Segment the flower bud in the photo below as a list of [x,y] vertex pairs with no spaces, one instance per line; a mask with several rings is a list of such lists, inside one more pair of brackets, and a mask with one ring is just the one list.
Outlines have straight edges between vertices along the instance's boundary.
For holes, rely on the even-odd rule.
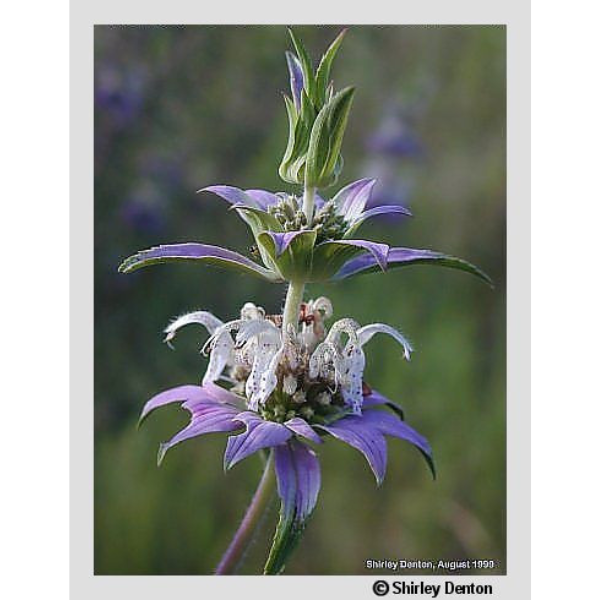
[[316,188],[325,188],[335,183],[342,168],[343,160],[340,153],[341,145],[355,88],[347,88],[335,94],[329,82],[329,76],[332,63],[346,31],[340,33],[323,56],[315,73],[310,59],[302,43],[290,28],[290,35],[297,54],[286,53],[289,71],[292,97],[284,96],[288,116],[289,130],[288,143],[278,172],[283,180],[289,183],[305,185]]
[[320,392],[316,397],[315,399],[317,403],[324,406],[332,404],[331,403],[331,395],[327,392]]
[[297,404],[301,404],[306,402],[306,395],[304,391],[302,390],[298,390],[292,397],[293,402]]
[[296,392],[297,386],[297,380],[293,375],[289,374],[284,377],[283,382],[283,390],[287,395],[292,396]]

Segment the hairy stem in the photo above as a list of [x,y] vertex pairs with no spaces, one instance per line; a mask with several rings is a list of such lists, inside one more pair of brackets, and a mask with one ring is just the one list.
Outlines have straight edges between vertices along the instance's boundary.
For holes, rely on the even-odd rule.
[[314,187],[306,186],[304,190],[302,210],[306,216],[307,220],[307,224],[309,228],[311,227],[313,218],[315,197],[316,190]]
[[300,311],[300,306],[303,300],[304,290],[304,283],[298,282],[290,282],[287,293],[284,307],[283,318],[282,331],[286,333],[290,324],[293,326],[294,330],[297,330]]
[[238,529],[215,571],[216,575],[234,574],[245,552],[249,545],[267,507],[275,486],[275,477],[271,455],[269,455],[262,477],[250,504]]

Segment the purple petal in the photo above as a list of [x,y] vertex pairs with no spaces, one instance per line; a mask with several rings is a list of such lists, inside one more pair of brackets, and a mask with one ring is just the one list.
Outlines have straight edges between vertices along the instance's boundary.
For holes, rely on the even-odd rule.
[[186,407],[193,414],[190,423],[167,442],[160,445],[158,456],[158,464],[160,465],[167,451],[175,445],[187,439],[208,433],[221,432],[230,432],[240,428],[240,423],[235,419],[239,409],[223,404],[211,401],[203,403],[195,403],[192,408]]
[[236,252],[217,246],[191,242],[160,246],[141,251],[128,258],[120,265],[119,270],[125,273],[134,271],[140,268],[159,263],[177,261],[202,261],[219,266],[235,268],[244,272],[262,277],[274,281],[274,275],[268,270],[242,255]]
[[[321,245],[331,244],[351,246],[365,250],[370,254],[366,255],[373,260],[375,265],[377,263],[382,270],[386,270],[388,262],[388,255],[390,251],[390,247],[386,244],[368,241],[366,240],[333,240],[335,241],[323,242]],[[361,257],[356,258],[350,260],[356,260]],[[343,269],[348,263],[341,268]]]
[[[396,247],[389,250],[387,261],[390,268],[399,267],[422,263],[427,263],[462,270],[472,274],[492,285],[490,278],[478,268],[468,262],[446,254],[429,250]],[[337,281],[358,274],[374,271],[377,264],[375,257],[370,254],[363,254],[346,262],[333,278]]]
[[166,390],[156,395],[146,402],[142,410],[139,420],[140,424],[146,418],[148,414],[157,408],[176,402],[184,402],[192,400],[205,401],[210,401],[210,397],[206,391],[202,386],[192,385],[184,385]]
[[236,415],[236,421],[240,421],[246,425],[246,431],[236,436],[229,437],[225,453],[224,460],[225,468],[229,469],[242,460],[257,451],[261,449],[279,445],[284,443],[292,436],[292,432],[286,427],[283,424],[264,420],[255,413],[249,412],[244,412]]
[[371,425],[365,415],[359,416],[349,415],[329,425],[317,425],[321,428],[340,440],[350,445],[363,453],[375,476],[378,486],[382,483],[385,475],[387,460],[387,446],[385,438],[375,425]]
[[387,444],[384,436],[391,436],[406,440],[415,446],[424,456],[435,478],[435,471],[433,463],[431,449],[426,439],[409,426],[397,416],[377,409],[365,410],[361,416],[350,415],[342,418],[328,425],[320,425],[316,426],[326,431],[335,437],[361,451],[366,458],[376,478],[378,486],[382,482],[385,475],[387,456]]
[[267,234],[272,238],[275,245],[276,255],[278,258],[286,250],[295,237],[301,234],[305,233],[305,231],[295,231],[283,233],[268,231]]
[[269,206],[280,203],[281,198],[274,193],[268,191],[257,189],[249,189],[244,192],[249,196],[258,204],[261,209],[266,210]]
[[363,396],[363,409],[367,409],[376,406],[382,406],[380,405],[388,406],[402,418],[404,418],[404,412],[401,406],[385,397],[381,394],[375,390],[371,390],[369,394]]
[[310,516],[316,504],[321,484],[320,468],[317,456],[310,448],[299,442],[292,442],[274,448],[275,467],[277,478],[278,493],[280,497],[285,518],[294,517],[300,524]]
[[436,475],[431,446],[426,439],[397,416],[378,410],[370,410],[364,412],[363,416],[371,427],[376,427],[382,434],[406,440],[414,445],[422,454],[426,460],[430,468],[434,479]]
[[413,216],[410,210],[400,205],[391,205],[385,205],[377,206],[368,210],[364,211],[356,220],[352,225],[357,225],[373,217],[385,214],[389,214],[393,213],[400,214],[408,216]]
[[333,199],[334,202],[338,208],[338,212],[343,215],[347,221],[352,221],[360,216],[371,196],[372,189],[377,180],[368,178],[356,181],[346,186],[339,191]]
[[308,423],[303,419],[298,417],[294,417],[284,423],[285,426],[296,434],[305,438],[318,444],[323,443],[320,437]]
[[370,426],[377,427],[380,432],[387,435],[407,440],[430,457],[432,453],[431,448],[427,440],[403,421],[396,416],[387,412],[376,410],[365,411],[362,418]]
[[290,52],[285,52],[290,78],[290,86],[293,98],[294,104],[297,110],[300,110],[301,104],[301,92],[304,86],[302,69],[299,61],[295,55]]
[[205,391],[210,398],[217,402],[228,404],[235,406],[238,404],[240,400],[238,396],[216,384],[211,382],[208,382],[202,386]]
[[246,192],[236,187],[225,185],[216,185],[203,188],[197,191],[197,193],[205,191],[211,192],[219,196],[228,202],[233,205],[238,204],[248,206],[255,208],[261,208],[256,200]]

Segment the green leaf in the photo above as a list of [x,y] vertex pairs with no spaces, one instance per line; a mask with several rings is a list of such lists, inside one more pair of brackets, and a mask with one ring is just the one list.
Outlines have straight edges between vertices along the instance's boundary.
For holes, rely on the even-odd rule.
[[321,60],[316,73],[316,94],[319,101],[319,107],[323,106],[326,102],[327,88],[331,67],[336,54],[348,29],[344,29],[331,44]]
[[288,142],[279,169],[279,174],[284,180],[289,182],[285,175],[286,175],[285,166],[292,156],[295,143],[295,133],[298,116],[294,103],[288,96],[284,94],[284,100],[288,117],[289,132],[288,137]]
[[305,522],[300,523],[295,518],[294,512],[286,516],[282,506],[280,512],[280,516],[273,542],[264,570],[264,575],[276,575],[281,573],[284,569],[288,558],[295,548],[300,540],[305,529]]
[[332,185],[337,177],[336,170],[341,172],[341,164],[338,165],[343,138],[347,124],[349,113],[352,103],[355,91],[354,87],[349,87],[337,93],[338,101],[334,103],[335,95],[331,102],[333,108],[329,117],[328,128],[330,132],[328,158],[326,163],[323,167],[320,176],[324,181],[333,178],[327,185]]
[[274,231],[279,232],[283,231],[283,228],[279,221],[270,213],[258,208],[242,205],[233,207],[244,221],[250,226],[256,240],[257,242],[259,234],[265,231]]
[[355,247],[341,243],[337,244],[333,241],[324,244],[320,244],[314,249],[312,269],[309,282],[314,282],[327,281],[335,275],[347,261],[365,252],[363,248]]
[[[304,88],[301,94],[301,105],[300,112],[294,122],[294,127],[293,132],[290,130],[288,142],[289,153],[287,150],[279,170],[280,175],[287,183],[302,184],[304,180],[304,169],[311,131],[316,114],[315,109]],[[292,121],[290,118],[290,127],[292,127]],[[291,109],[289,106],[288,113]]]
[[[437,252],[427,250],[421,251],[424,255],[405,260],[395,260],[394,253],[399,248],[390,248],[387,270],[421,264],[434,266],[451,268],[464,271],[473,275],[482,280],[492,288],[494,287],[493,281],[486,273],[468,261],[449,255]],[[375,264],[363,268],[359,265],[348,265],[342,272],[335,275],[334,280],[341,280],[356,276],[377,272],[381,272],[379,266]]]
[[119,272],[129,273],[144,267],[160,264],[185,262],[215,266],[254,276],[272,282],[282,281],[275,273],[263,267],[240,254],[220,247],[197,243],[183,243],[150,248],[139,252],[124,260],[119,267]]
[[270,236],[268,232],[264,232],[259,235],[259,242],[269,255],[269,259],[275,264],[278,271],[285,280],[292,281],[306,281],[310,275],[312,267],[313,250],[316,239],[316,232],[313,230],[306,230],[299,233],[291,242],[281,255],[277,256],[277,248],[274,239]]
[[322,188],[332,184],[335,178],[334,173],[340,153],[341,146],[355,89],[350,87],[339,91],[321,110],[316,118],[311,132],[306,163],[306,185]]
[[266,252],[259,239],[260,234],[265,231],[274,231],[279,232],[283,231],[283,227],[273,215],[267,212],[257,208],[246,206],[235,206],[234,208],[250,228],[257,244],[260,255],[265,265],[276,270],[276,266],[271,259],[270,255]]
[[283,571],[291,553],[297,545],[316,506],[321,480],[317,455],[310,448],[299,442],[292,440],[286,444],[276,447],[272,451],[275,455],[275,469],[278,485],[278,494],[281,500],[280,509],[280,517],[271,548],[264,570],[264,574],[279,574]]
[[294,32],[291,28],[287,28],[297,54],[302,68],[304,80],[304,86],[310,98],[314,98],[315,84],[315,80],[312,62],[302,42],[298,36]]

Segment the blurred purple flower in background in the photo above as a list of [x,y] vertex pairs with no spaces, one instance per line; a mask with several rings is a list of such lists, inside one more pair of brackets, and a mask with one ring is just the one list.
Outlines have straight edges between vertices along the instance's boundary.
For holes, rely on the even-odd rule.
[[162,232],[164,228],[164,215],[162,210],[155,204],[147,200],[146,196],[134,194],[131,198],[124,203],[120,211],[120,216],[122,220],[127,226],[136,231],[153,234]]
[[97,113],[108,115],[114,125],[120,128],[130,123],[140,112],[144,103],[146,83],[146,77],[143,70],[137,67],[121,68],[113,64],[99,64],[96,72],[95,91],[95,106]]
[[[366,138],[365,146],[368,154],[363,169],[367,175],[377,179],[379,183],[370,200],[369,207],[399,203],[409,205],[414,185],[414,173],[415,163],[421,160],[425,154],[425,148],[415,128],[415,110],[396,101],[391,101],[387,106],[380,121],[371,135]],[[385,218],[394,218],[391,214]]]
[[122,206],[119,213],[122,222],[129,228],[142,234],[156,234],[164,232],[167,224],[168,209],[172,199],[182,185],[183,175],[176,158],[160,156],[149,154],[140,160],[138,180],[142,182],[136,185]]
[[396,158],[405,158],[420,157],[423,152],[423,146],[421,141],[406,117],[402,117],[400,106],[392,106],[386,113],[373,134],[367,138],[366,146],[370,153],[377,156]]

